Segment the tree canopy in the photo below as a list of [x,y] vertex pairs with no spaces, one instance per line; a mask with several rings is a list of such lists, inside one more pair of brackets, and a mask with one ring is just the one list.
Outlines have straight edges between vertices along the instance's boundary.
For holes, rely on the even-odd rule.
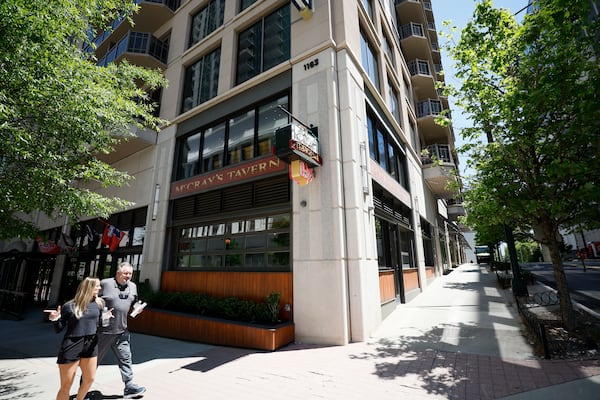
[[109,153],[119,141],[131,136],[130,129],[132,124],[157,130],[163,122],[154,116],[148,93],[166,84],[161,72],[130,65],[125,62],[105,67],[97,66],[93,54],[82,50],[83,44],[117,18],[130,16],[137,8],[131,0],[12,0],[0,3],[0,240],[15,237],[31,237],[36,234],[36,229],[26,216],[38,210],[51,217],[66,215],[75,222],[80,215],[106,216],[128,203],[122,199],[105,197],[85,188],[85,184],[94,181],[105,187],[123,185],[129,177],[126,172],[119,171],[99,159],[99,155]]
[[450,89],[472,120],[472,126],[461,133],[471,143],[465,146],[476,174],[466,186],[465,199],[469,224],[480,226],[505,224],[509,226],[534,229],[536,240],[549,248],[561,297],[563,318],[569,320],[566,310],[570,305],[560,254],[559,227],[571,228],[579,224],[597,225],[597,213],[600,196],[599,144],[600,70],[598,66],[600,21],[592,16],[589,0],[562,1],[546,0],[534,2],[539,7],[519,24],[508,10],[494,8],[491,0],[479,1],[472,19],[463,30],[458,43],[448,48],[457,65],[457,76],[461,81],[460,87]]

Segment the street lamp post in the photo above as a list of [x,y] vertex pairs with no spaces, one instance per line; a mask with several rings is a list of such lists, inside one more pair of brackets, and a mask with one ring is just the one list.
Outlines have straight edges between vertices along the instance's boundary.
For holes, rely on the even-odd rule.
[[[510,260],[512,275],[513,273],[512,286],[513,296],[517,298],[522,297],[528,297],[528,290],[523,280],[520,267],[518,261],[512,228],[505,224],[503,224],[504,233]],[[493,143],[494,140],[491,129],[487,129],[486,132],[488,143]]]
[[518,298],[521,297],[528,297],[528,292],[527,287],[523,280],[520,267],[518,261],[512,228],[505,224],[503,225],[507,246],[512,272],[513,273],[512,286],[513,296]]

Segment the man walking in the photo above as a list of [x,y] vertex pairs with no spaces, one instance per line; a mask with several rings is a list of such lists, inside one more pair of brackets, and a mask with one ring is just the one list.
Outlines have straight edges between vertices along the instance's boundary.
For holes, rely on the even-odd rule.
[[128,315],[132,305],[136,303],[138,297],[137,286],[131,280],[133,273],[133,266],[127,262],[121,262],[118,266],[115,277],[103,279],[101,283],[101,290],[100,295],[104,300],[108,309],[112,309],[112,317],[108,326],[99,328],[98,335],[98,366],[110,347],[117,360],[121,376],[125,386],[123,398],[137,398],[145,392],[146,388],[133,384],[132,355],[130,345],[130,334],[127,321]]

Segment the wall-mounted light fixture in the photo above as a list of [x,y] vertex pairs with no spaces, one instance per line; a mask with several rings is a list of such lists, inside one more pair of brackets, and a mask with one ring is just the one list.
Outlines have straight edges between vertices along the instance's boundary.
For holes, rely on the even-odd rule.
[[303,19],[307,20],[311,18],[313,13],[313,1],[311,0],[291,0],[291,2],[299,12]]
[[152,212],[152,219],[154,222],[157,218],[158,214],[159,201],[160,195],[160,184],[156,183],[158,184],[155,184],[154,192],[154,196]]
[[361,178],[362,178],[362,189],[364,194],[367,195],[369,194],[369,180],[367,166],[367,150],[365,142],[361,142],[360,145]]

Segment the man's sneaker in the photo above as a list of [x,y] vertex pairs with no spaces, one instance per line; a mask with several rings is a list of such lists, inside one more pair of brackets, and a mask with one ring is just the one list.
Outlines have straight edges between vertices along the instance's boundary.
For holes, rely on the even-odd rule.
[[123,397],[127,399],[132,398],[137,398],[135,397],[142,395],[145,391],[146,393],[146,389],[145,387],[141,387],[134,384],[131,385],[125,388]]

